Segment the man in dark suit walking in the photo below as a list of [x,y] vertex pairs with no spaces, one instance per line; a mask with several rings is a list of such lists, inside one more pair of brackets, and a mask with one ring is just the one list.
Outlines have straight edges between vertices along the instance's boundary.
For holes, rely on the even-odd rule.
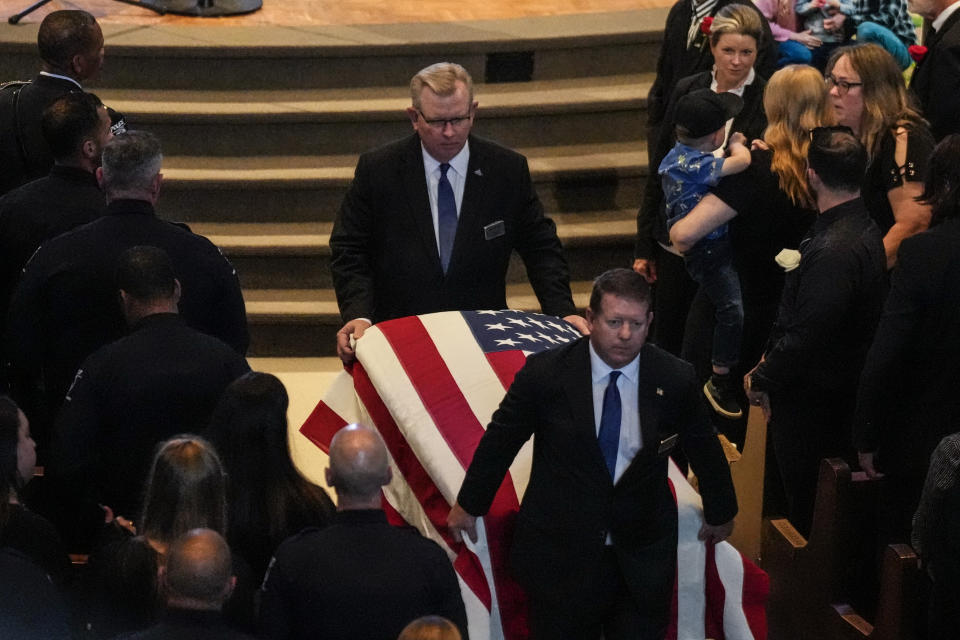
[[535,434],[531,476],[518,516],[511,554],[515,576],[531,598],[531,628],[535,639],[597,640],[601,635],[608,640],[661,639],[667,629],[676,562],[677,507],[667,481],[667,459],[678,439],[699,477],[706,518],[699,537],[719,542],[731,534],[737,506],[728,466],[707,414],[692,366],[645,342],[652,317],[649,286],[642,276],[627,269],[614,269],[596,279],[587,313],[590,335],[574,343],[531,356],[516,377],[479,444],[447,523],[457,536],[462,530],[475,540],[476,517],[485,513],[520,447]]
[[568,269],[553,221],[546,217],[534,190],[525,157],[496,144],[470,135],[478,103],[473,100],[472,81],[464,67],[451,63],[437,63],[418,72],[411,81],[412,106],[406,110],[415,134],[360,156],[355,177],[338,214],[330,240],[334,286],[345,326],[337,334],[338,353],[346,362],[354,358],[351,338],[359,338],[371,323],[404,316],[447,310],[506,308],[505,279],[511,253],[515,248],[522,258],[544,313],[566,318],[579,329],[586,330],[584,319],[577,316],[570,292]]
[[929,121],[934,138],[938,141],[952,133],[960,133],[960,45],[960,0],[910,0],[910,10],[921,15],[930,23],[931,28],[925,39],[926,53],[915,69],[910,84],[910,89],[919,100],[924,117]]

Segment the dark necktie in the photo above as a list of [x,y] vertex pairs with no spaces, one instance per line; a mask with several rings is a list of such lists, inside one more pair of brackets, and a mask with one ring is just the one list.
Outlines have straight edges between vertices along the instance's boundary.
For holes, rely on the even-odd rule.
[[620,434],[621,412],[621,399],[617,384],[617,380],[622,371],[612,371],[609,378],[609,382],[604,394],[602,411],[598,436],[599,445],[611,477],[615,478],[616,465]]
[[446,274],[449,263],[455,238],[458,220],[457,216],[456,203],[452,187],[447,177],[447,172],[450,166],[448,163],[441,163],[440,168],[441,174],[438,185],[437,201],[438,219],[439,251],[442,269]]

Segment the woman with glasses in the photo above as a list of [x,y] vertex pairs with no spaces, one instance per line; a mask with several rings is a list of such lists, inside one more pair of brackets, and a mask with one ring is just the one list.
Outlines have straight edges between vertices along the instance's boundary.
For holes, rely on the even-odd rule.
[[659,346],[675,354],[680,355],[686,315],[697,286],[687,274],[682,258],[669,241],[663,202],[663,194],[657,167],[676,142],[675,117],[677,103],[682,96],[700,89],[735,93],[743,99],[743,107],[739,114],[727,123],[727,135],[720,152],[726,147],[730,134],[740,131],[749,140],[760,137],[766,125],[762,104],[765,82],[755,70],[760,45],[765,42],[764,29],[769,29],[760,13],[753,7],[740,4],[731,4],[722,8],[709,26],[709,45],[714,61],[713,70],[690,75],[678,82],[667,106],[657,140],[647,140],[652,146],[648,178],[637,222],[638,230],[633,268],[651,283],[656,282],[654,335],[652,339]]
[[[811,66],[791,65],[773,74],[762,101],[769,124],[764,133],[762,145],[755,145],[750,167],[742,173],[726,177],[685,217],[670,229],[670,238],[679,251],[687,250],[718,226],[728,221],[734,256],[734,265],[740,278],[744,311],[744,324],[740,372],[741,376],[759,360],[777,312],[785,271],[792,264],[780,259],[786,266],[778,266],[777,256],[785,249],[797,249],[800,240],[814,218],[814,200],[806,179],[806,156],[810,141],[810,131],[820,125],[829,114],[821,75]],[[709,366],[709,352],[713,313],[707,300],[699,294],[691,305],[684,343],[685,354],[703,376]],[[731,439],[743,445],[746,421],[744,417],[736,423],[721,425]]]
[[870,159],[862,190],[862,196],[871,214],[883,233],[888,269],[896,263],[898,249],[902,240],[926,229],[930,222],[930,207],[916,200],[921,194],[934,141],[928,126],[921,116],[910,104],[901,72],[897,63],[887,51],[875,44],[861,44],[837,49],[828,61],[825,77],[829,103],[839,124],[850,127],[867,149]]

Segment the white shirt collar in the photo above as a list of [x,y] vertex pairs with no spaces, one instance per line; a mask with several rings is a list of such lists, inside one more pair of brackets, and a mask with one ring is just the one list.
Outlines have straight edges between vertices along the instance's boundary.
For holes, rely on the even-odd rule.
[[[752,84],[756,77],[755,69],[751,67],[746,78],[742,84],[735,88],[729,91],[742,98],[746,86]],[[715,92],[717,92],[717,84],[715,68],[711,72],[711,82],[710,89]]]
[[932,21],[931,25],[933,29],[939,31],[948,18],[956,11],[960,8],[960,0],[958,0],[950,5],[939,14],[936,19]]
[[[602,360],[593,347],[592,343],[588,343],[591,363],[592,381],[596,384],[607,380],[611,372],[615,370]],[[632,361],[625,366],[618,369],[628,381],[632,384],[638,383],[639,364],[639,353]]]
[[[459,153],[450,160],[448,164],[459,176],[464,177],[467,175],[470,154],[469,147],[469,140],[467,140]],[[423,146],[421,142],[421,147],[425,172],[427,176],[439,170],[440,162],[432,157]]]
[[57,74],[52,73],[44,71],[41,71],[40,74],[41,75],[64,80],[71,82],[77,86],[77,87],[82,89],[82,85],[75,79],[68,76]]

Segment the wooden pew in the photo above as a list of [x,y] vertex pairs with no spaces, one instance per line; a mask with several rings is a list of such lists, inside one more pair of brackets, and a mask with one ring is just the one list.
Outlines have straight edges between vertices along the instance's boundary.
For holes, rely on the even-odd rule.
[[821,463],[814,517],[809,541],[800,535],[786,519],[767,520],[764,524],[762,547],[762,566],[770,575],[771,589],[768,611],[770,637],[779,640],[912,640],[915,626],[915,604],[920,575],[916,556],[907,545],[890,545],[884,551],[873,625],[850,603],[859,598],[861,608],[873,575],[869,568],[874,562],[876,547],[873,513],[876,502],[877,483],[868,479],[863,473],[851,473],[848,465],[840,459],[828,459]]

